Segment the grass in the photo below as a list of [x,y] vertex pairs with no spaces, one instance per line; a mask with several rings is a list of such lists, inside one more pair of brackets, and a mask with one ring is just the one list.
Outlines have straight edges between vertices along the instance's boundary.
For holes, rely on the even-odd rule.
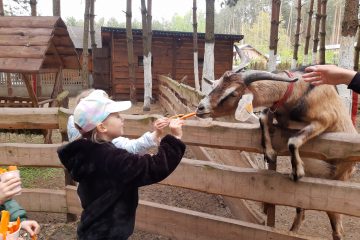
[[19,167],[21,178],[22,183],[22,187],[27,188],[35,187],[39,187],[37,183],[45,183],[63,173],[63,169],[53,168],[43,168],[23,167]]

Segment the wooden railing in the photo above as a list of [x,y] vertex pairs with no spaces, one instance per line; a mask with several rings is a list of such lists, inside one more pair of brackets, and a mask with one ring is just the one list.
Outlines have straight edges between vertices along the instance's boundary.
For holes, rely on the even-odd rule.
[[[305,177],[297,182],[293,182],[286,176],[275,171],[229,166],[215,163],[184,158],[181,163],[171,176],[160,183],[238,199],[244,199],[315,210],[330,211],[360,217],[360,184],[347,182],[310,178]],[[136,221],[136,228],[178,239],[305,239],[319,239],[244,221],[215,216],[207,214],[145,201],[140,201]],[[252,152],[263,152],[260,143],[260,130],[258,126],[246,124],[193,120],[187,120],[183,128],[183,140],[187,145],[216,148],[245,150]],[[0,129],[59,129],[62,134],[66,132],[67,119],[71,112],[63,108],[0,108]],[[24,189],[21,195],[15,198],[29,211],[79,214],[82,212],[75,186],[65,186],[62,190],[48,189]],[[322,159],[326,161],[342,158],[348,161],[360,161],[360,137],[356,135],[337,133],[327,133],[320,136],[304,145],[300,150],[301,155]],[[62,144],[44,144],[0,143],[0,165],[9,165],[63,168],[55,150]],[[138,137],[148,130],[149,123],[156,119],[159,115],[124,115],[127,126],[125,130],[125,137]],[[291,131],[277,129],[273,138],[274,145],[281,155],[289,155],[286,146],[287,139]],[[161,103],[176,108],[172,98],[176,98],[176,87],[172,88],[168,83],[165,88],[167,96],[160,96]],[[182,107],[191,109],[184,100],[179,100]],[[194,94],[190,99],[200,97]],[[179,108],[179,112],[183,113],[184,109]]]

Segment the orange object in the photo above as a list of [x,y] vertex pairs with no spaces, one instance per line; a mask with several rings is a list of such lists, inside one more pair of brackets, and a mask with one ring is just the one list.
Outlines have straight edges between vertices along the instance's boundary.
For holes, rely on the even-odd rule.
[[10,219],[10,215],[9,211],[3,210],[2,209],[1,214],[0,228],[0,232],[3,236],[3,239],[5,240],[6,238],[6,234],[8,230],[8,227]]
[[9,166],[8,169],[8,171],[13,171],[18,170],[17,167],[18,166]]
[[37,240],[37,235],[34,235],[30,238],[33,240]]
[[184,114],[179,114],[175,115],[168,118],[173,119],[179,118],[184,116]]
[[196,112],[192,112],[192,113],[187,114],[179,118],[182,120],[184,120],[185,119],[196,115]]

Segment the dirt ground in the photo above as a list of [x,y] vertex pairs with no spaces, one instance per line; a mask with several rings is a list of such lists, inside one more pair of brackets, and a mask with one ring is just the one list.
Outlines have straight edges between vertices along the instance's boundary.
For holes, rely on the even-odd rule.
[[[156,185],[140,188],[140,197],[141,199],[174,206],[231,218],[233,217],[231,213],[224,203],[221,197],[175,187]],[[65,214],[41,213],[29,213],[29,217],[38,221],[41,225],[42,229],[38,239],[67,240],[76,239],[76,230],[77,222],[67,223]],[[326,239],[331,239],[331,229],[329,221],[325,213],[316,211],[307,211],[305,221],[299,232],[301,234],[322,237]],[[286,230],[290,228],[295,213],[295,209],[290,207],[276,206],[276,228]],[[62,170],[58,170],[49,178],[45,180],[41,179],[33,181],[31,185],[38,188],[63,188],[64,178]],[[356,240],[360,239],[360,218],[344,216],[344,221],[345,239],[350,240]],[[162,240],[171,239],[166,237],[135,230],[135,233],[131,236],[130,240]],[[17,141],[13,139],[21,139],[17,142],[23,142],[23,138],[28,142],[33,140],[38,142],[38,138],[18,136],[17,138],[14,134],[5,133],[6,137],[0,137],[0,142],[9,141]],[[284,172],[290,172],[289,160],[285,157],[279,158],[279,171]],[[143,114],[141,105],[140,104],[127,111],[131,114]],[[158,105],[152,105],[151,113],[165,114]],[[359,170],[350,181],[360,182],[360,174]],[[194,158],[191,151],[187,149],[186,158]],[[54,132],[53,141],[59,141],[58,133]]]

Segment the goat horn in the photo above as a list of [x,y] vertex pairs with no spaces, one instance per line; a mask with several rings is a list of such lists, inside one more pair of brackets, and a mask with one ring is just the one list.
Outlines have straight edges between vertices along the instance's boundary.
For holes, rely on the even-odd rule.
[[210,80],[205,77],[202,78],[209,84],[212,85],[216,82],[214,80]]
[[240,50],[238,46],[234,44],[235,49],[239,56],[241,61],[241,63],[237,68],[232,71],[236,73],[238,73],[239,72],[249,65],[250,61],[249,57],[247,55],[246,56],[242,50]]
[[299,79],[297,77],[295,78],[291,78],[285,77],[272,73],[264,71],[254,70],[251,70],[241,73],[242,79],[247,86],[253,82],[260,80],[271,80],[276,81],[291,82],[295,82]]

